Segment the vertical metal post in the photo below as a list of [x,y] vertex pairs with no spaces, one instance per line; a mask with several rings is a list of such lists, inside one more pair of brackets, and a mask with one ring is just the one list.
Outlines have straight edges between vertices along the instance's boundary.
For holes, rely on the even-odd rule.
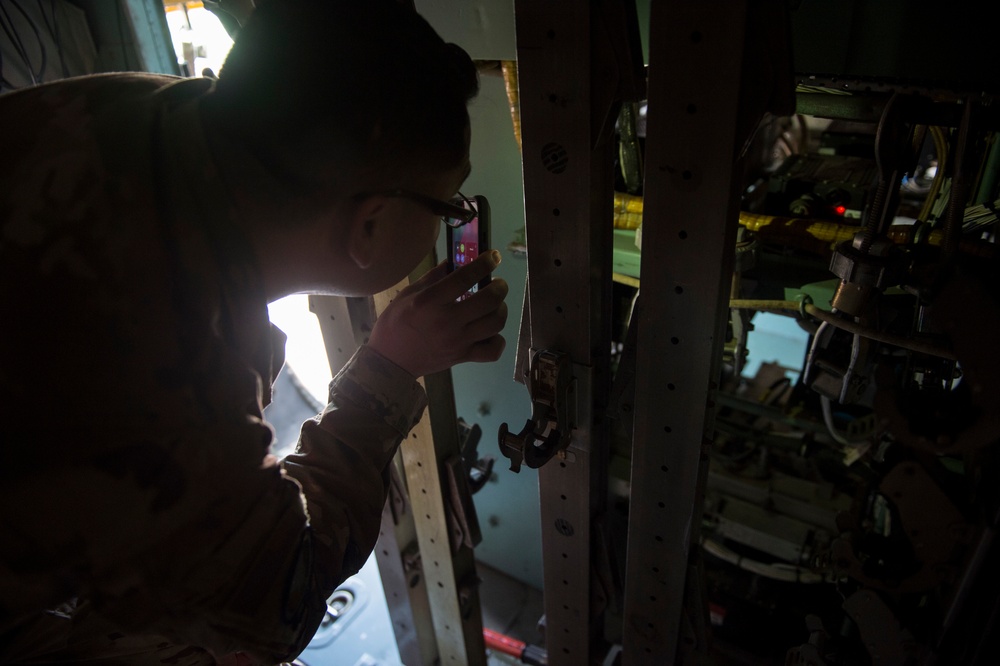
[[[383,512],[379,538],[374,551],[401,661],[408,666],[431,666],[438,659],[438,652],[417,536],[413,508],[408,496],[403,479],[402,453],[397,453],[393,461],[392,484]],[[312,295],[309,299],[309,307],[318,320],[323,337],[331,370],[334,375],[345,365],[360,345],[366,342],[375,318],[374,306],[371,299]]]
[[[485,666],[486,658],[474,551],[467,534],[461,534],[469,525],[456,522],[456,494],[453,478],[462,471],[453,387],[449,370],[420,379],[428,394],[429,404],[424,416],[401,447],[407,485],[416,529],[423,575],[426,585],[441,666]],[[394,287],[374,297],[376,312],[381,313],[409,280],[404,280]],[[413,274],[418,275],[435,265],[434,257],[430,256]]]
[[374,553],[376,557],[400,658],[406,666],[431,666],[438,663],[438,651],[422,558],[416,533],[415,516],[405,488],[402,454],[398,453],[393,459],[392,480],[389,496],[383,511],[379,537]]
[[317,318],[327,355],[328,362],[332,375],[336,375],[352,357],[360,345],[366,341],[374,319],[374,310],[369,299],[355,299],[336,296],[310,295],[308,299],[309,309]]
[[[455,519],[457,497],[448,469],[462,474],[453,388],[449,371],[422,379],[429,398],[428,410],[403,444],[393,464],[403,468],[407,487],[391,487],[385,509],[376,554],[401,657],[406,665],[478,666],[487,663],[473,547],[469,545],[469,534],[456,539],[456,532],[467,528],[476,519],[467,515],[460,525]],[[358,345],[365,343],[375,318],[407,283],[408,279],[374,297],[374,310],[367,299],[344,299],[328,297],[310,297],[310,308],[319,319],[333,372],[344,365]],[[416,277],[435,264],[433,254],[414,271]]]
[[705,448],[713,417],[711,401],[721,357],[738,213],[740,137],[737,132],[747,7],[745,2],[709,3],[686,1],[653,2],[650,32],[649,95],[642,236],[641,297],[635,387],[635,412],[624,616],[623,664],[673,664],[677,658],[689,557],[697,542]]
[[595,518],[604,510],[607,484],[607,429],[601,420],[608,393],[613,184],[611,144],[604,135],[617,80],[613,68],[605,79],[593,73],[608,62],[596,63],[591,34],[599,20],[594,3],[516,1],[515,10],[529,280],[528,293],[532,349],[566,353],[572,361],[576,417],[569,449],[539,469],[544,578],[545,639],[550,665],[580,666],[594,661],[603,627],[601,595],[594,585]]

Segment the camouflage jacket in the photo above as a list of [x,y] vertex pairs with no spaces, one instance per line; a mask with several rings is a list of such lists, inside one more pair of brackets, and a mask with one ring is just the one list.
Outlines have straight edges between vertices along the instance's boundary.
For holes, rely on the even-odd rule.
[[[213,85],[209,80],[116,73],[66,80],[0,95],[0,117],[7,132],[0,167],[0,407],[3,416],[0,515],[0,662],[42,657],[54,648],[70,660],[126,637],[154,636],[160,645],[191,646],[201,655],[246,651],[264,663],[284,660],[304,649],[322,618],[329,593],[364,563],[377,539],[390,459],[427,402],[423,391],[410,375],[364,347],[331,383],[329,406],[303,425],[297,452],[279,463],[267,453],[274,432],[261,416],[281,363],[284,337],[270,327],[259,271],[207,151],[197,112],[198,99]],[[74,629],[54,637],[34,624],[37,617],[64,617],[70,626],[99,626],[107,631],[96,641]],[[42,612],[74,598],[72,613]],[[169,663],[199,663],[179,658],[175,649]]]

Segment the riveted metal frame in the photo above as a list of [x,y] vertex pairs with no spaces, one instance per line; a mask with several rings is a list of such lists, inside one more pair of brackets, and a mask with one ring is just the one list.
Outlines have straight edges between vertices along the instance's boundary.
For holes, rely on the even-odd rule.
[[[540,3],[520,0],[515,3],[518,72],[529,279],[527,293],[531,349],[567,353],[572,361],[575,402],[572,436],[568,449],[539,469],[544,581],[545,635],[550,665],[580,666],[596,659],[602,630],[604,592],[595,585],[595,548],[600,548],[593,525],[605,507],[607,484],[608,429],[601,417],[608,398],[609,379],[613,164],[608,118],[615,118],[616,73],[608,52],[595,50],[592,35],[600,20],[594,3]],[[592,74],[607,71],[606,79]]]
[[[402,453],[397,453],[393,460],[392,485],[382,516],[379,538],[374,551],[400,657],[407,666],[429,666],[437,661],[438,653],[416,531],[413,509],[408,497],[403,479]],[[366,342],[375,318],[374,305],[371,298],[353,298],[313,295],[309,297],[309,307],[319,322],[332,374],[336,374],[350,359],[360,345]]]
[[624,616],[623,664],[674,664],[678,657],[686,585],[697,540],[706,463],[706,448],[714,413],[711,401],[721,357],[738,213],[740,83],[747,8],[745,2],[704,3],[686,2],[652,3],[641,277],[634,431]]
[[[442,372],[420,380],[428,394],[429,406],[420,422],[409,433],[393,463],[405,475],[405,496],[400,497],[391,489],[383,515],[380,536],[375,552],[401,658],[406,664],[485,665],[486,657],[473,548],[463,545],[453,552],[451,534],[450,511],[446,509],[449,493],[444,466],[460,454],[451,372]],[[394,287],[369,299],[311,296],[310,308],[319,320],[333,373],[349,360],[357,346],[366,342],[375,318],[410,280],[406,278]],[[410,276],[418,276],[436,264],[431,255]]]
[[[447,479],[447,466],[460,454],[453,385],[450,370],[419,379],[427,392],[429,404],[422,419],[411,431],[400,449],[419,547],[421,566],[428,596],[440,665],[445,666],[485,666],[486,658],[474,549],[465,543],[453,548],[454,510],[448,507],[450,491]],[[374,297],[376,314],[380,314],[408,283],[408,279]],[[419,276],[437,264],[432,253],[410,276]]]

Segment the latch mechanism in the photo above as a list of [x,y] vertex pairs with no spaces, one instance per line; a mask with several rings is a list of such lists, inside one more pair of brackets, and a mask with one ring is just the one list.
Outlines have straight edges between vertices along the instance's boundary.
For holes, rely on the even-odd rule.
[[510,470],[519,473],[522,462],[531,468],[539,468],[570,444],[572,427],[571,411],[575,403],[571,358],[565,353],[542,350],[534,353],[531,358],[528,376],[528,390],[532,400],[532,415],[522,430],[516,435],[510,433],[506,423],[501,425],[499,431],[499,446],[501,453],[511,461]]

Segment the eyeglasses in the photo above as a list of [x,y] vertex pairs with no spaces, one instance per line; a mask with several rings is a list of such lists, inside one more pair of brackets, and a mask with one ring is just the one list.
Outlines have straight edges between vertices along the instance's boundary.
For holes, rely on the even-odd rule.
[[371,196],[381,196],[406,198],[420,204],[436,215],[441,216],[441,221],[447,226],[454,228],[460,227],[472,221],[478,214],[475,202],[459,192],[455,200],[461,201],[463,205],[444,201],[418,193],[406,190],[392,190],[363,195],[359,198],[365,198]]

